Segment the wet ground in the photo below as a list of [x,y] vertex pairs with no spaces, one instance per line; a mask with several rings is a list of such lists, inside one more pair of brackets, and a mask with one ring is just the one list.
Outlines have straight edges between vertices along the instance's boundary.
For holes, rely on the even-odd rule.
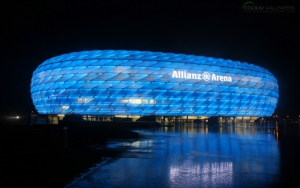
[[[113,149],[123,150],[119,155],[107,158],[73,180],[65,187],[288,187],[299,187],[300,177],[300,133],[298,124],[290,126],[265,124],[245,124],[227,125],[223,124],[215,125],[206,125],[185,125],[170,127],[162,127],[144,130],[134,130],[140,133],[140,137],[136,140],[112,141],[108,142],[106,150]],[[97,149],[101,150],[101,146]]]

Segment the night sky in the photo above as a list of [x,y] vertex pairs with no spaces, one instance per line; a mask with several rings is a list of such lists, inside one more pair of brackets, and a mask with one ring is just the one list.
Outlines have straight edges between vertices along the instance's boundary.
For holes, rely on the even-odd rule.
[[19,3],[14,2],[0,3],[1,21],[0,31],[1,63],[0,78],[1,90],[0,115],[28,115],[34,108],[30,94],[30,84],[33,71],[44,61],[52,57],[66,53],[87,50],[98,50],[113,49],[179,53],[197,55],[235,60],[254,64],[267,69],[277,78],[279,86],[279,101],[275,114],[284,115],[300,115],[300,15],[300,5],[295,1],[253,1],[256,5],[267,6],[276,6],[287,5],[296,7],[294,12],[246,12],[241,8],[246,1],[209,1],[205,3],[199,0],[192,3],[188,1],[112,1],[76,1],[72,2],[64,1],[43,3],[39,1]]

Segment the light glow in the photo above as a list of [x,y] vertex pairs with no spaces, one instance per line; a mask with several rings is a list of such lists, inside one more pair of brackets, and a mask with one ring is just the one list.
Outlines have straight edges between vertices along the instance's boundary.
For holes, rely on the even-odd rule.
[[60,114],[107,115],[156,115],[179,116],[257,116],[264,117],[273,115],[279,97],[277,80],[268,70],[251,64],[217,58],[190,55],[154,52],[115,50],[95,50],[70,53],[54,57],[45,61],[34,71],[31,83],[31,94],[35,107],[40,114]]

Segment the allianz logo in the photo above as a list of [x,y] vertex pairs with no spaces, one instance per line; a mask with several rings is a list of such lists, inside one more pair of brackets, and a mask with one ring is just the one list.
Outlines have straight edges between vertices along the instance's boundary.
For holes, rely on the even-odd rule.
[[209,80],[213,81],[228,82],[232,82],[232,78],[231,76],[217,75],[213,73],[214,74],[207,73],[209,72],[204,72],[201,74],[191,73],[184,71],[173,71],[172,76],[172,78],[189,79],[194,79],[198,80],[211,81]]

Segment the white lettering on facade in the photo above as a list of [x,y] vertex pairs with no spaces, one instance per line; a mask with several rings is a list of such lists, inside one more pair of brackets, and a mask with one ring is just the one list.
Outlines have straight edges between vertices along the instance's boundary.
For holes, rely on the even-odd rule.
[[232,82],[232,77],[230,76],[224,76],[213,74],[211,75],[207,72],[203,72],[202,74],[190,73],[189,73],[185,71],[173,71],[172,76],[172,78],[190,79],[202,80],[200,79],[202,79],[206,81],[212,80],[211,81],[229,82]]

